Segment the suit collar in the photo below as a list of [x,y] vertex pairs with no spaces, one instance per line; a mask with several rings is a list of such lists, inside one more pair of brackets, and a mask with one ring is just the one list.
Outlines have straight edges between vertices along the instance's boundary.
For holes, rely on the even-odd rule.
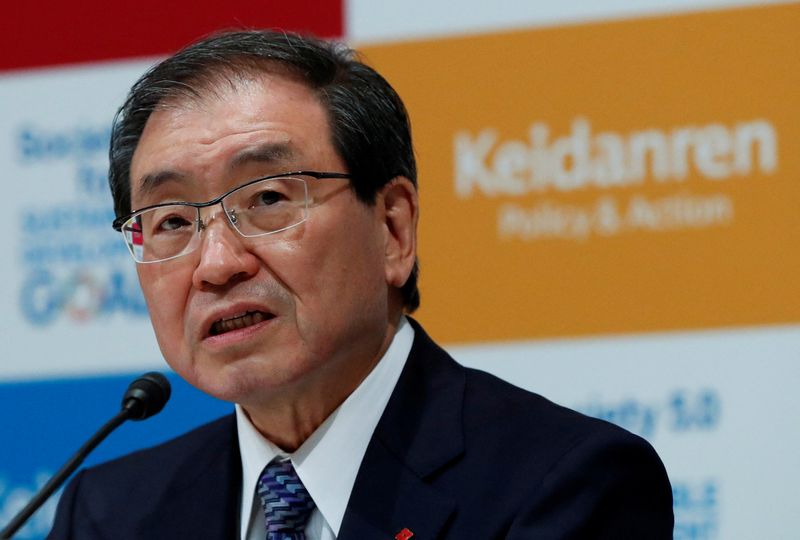
[[464,371],[441,349],[431,341],[416,321],[410,319],[415,331],[415,339],[407,362],[378,425],[362,462],[339,535],[339,539],[382,538],[392,539],[404,528],[412,530],[415,539],[435,538],[455,509],[455,500],[431,487],[425,480],[456,460],[463,451],[462,407],[465,383]]
[[462,401],[464,397],[465,377],[463,371],[442,349],[435,344],[416,321],[410,319],[415,331],[415,339],[405,367],[376,430],[375,434],[401,461],[421,478],[427,477],[456,457],[463,451]]

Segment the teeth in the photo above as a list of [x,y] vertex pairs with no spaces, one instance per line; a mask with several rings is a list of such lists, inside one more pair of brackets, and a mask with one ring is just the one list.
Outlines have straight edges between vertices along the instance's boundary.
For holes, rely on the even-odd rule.
[[211,335],[217,335],[257,324],[267,319],[267,315],[265,313],[258,311],[253,312],[248,312],[215,322],[212,326],[211,331]]

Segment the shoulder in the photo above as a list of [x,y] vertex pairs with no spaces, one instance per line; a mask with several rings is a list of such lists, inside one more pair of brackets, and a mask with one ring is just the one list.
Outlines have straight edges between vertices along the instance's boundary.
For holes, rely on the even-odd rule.
[[134,452],[91,468],[92,474],[104,476],[121,474],[136,475],[156,472],[160,475],[179,467],[188,461],[194,462],[195,466],[208,462],[212,456],[218,456],[220,452],[229,452],[232,442],[236,442],[236,424],[234,415],[226,415],[158,445]]
[[507,454],[517,449],[523,452],[525,447],[533,447],[539,460],[554,459],[571,449],[589,441],[606,441],[610,444],[624,443],[651,448],[645,440],[611,423],[591,417],[555,403],[537,393],[523,389],[484,371],[462,366],[432,340],[414,320],[416,336],[409,360],[409,374],[414,374],[413,384],[406,384],[400,391],[425,389],[427,394],[448,392],[450,400],[460,400],[459,415],[463,426],[465,445],[478,444],[487,449]]
[[464,373],[465,379],[464,406],[464,424],[466,433],[473,433],[482,438],[488,439],[488,444],[502,445],[505,453],[521,445],[533,445],[540,459],[556,459],[564,453],[589,442],[613,444],[628,444],[650,448],[650,443],[614,424],[588,416],[553,402],[538,394],[518,387],[483,371],[461,367]]
[[214,468],[233,465],[238,456],[238,448],[234,415],[228,415],[192,430],[171,440],[150,448],[139,450],[110,461],[85,469],[72,482],[74,490],[80,485],[81,497],[85,499],[110,501],[115,499],[126,500],[145,500],[162,497],[194,482]]
[[665,498],[671,498],[671,490],[665,467],[651,444],[643,438],[609,422],[590,417],[552,402],[538,394],[521,389],[491,375],[477,370],[464,368],[466,375],[464,406],[464,427],[465,447],[481,453],[486,458],[502,456],[503,461],[512,464],[515,472],[524,474],[529,482],[535,479],[541,491],[552,485],[576,482],[582,484],[622,481],[629,476],[645,482],[642,488],[657,490]]
[[460,420],[463,451],[447,472],[437,479],[437,484],[460,499],[472,484],[481,486],[480,493],[472,496],[506,523],[509,538],[554,537],[568,533],[578,537],[617,538],[621,537],[668,538],[672,529],[672,492],[664,465],[649,442],[611,423],[590,417],[552,402],[540,395],[515,386],[488,373],[460,365],[422,333],[416,352],[427,366],[419,370],[438,374],[438,387],[445,387],[443,380],[455,381],[450,386],[460,388]]
[[116,538],[123,540],[138,538],[162,539],[180,537],[179,531],[186,531],[187,523],[196,528],[206,527],[209,531],[230,529],[241,473],[234,415],[229,415],[157,446],[132,453],[122,457],[81,471],[71,480],[60,499],[50,539],[73,538]]

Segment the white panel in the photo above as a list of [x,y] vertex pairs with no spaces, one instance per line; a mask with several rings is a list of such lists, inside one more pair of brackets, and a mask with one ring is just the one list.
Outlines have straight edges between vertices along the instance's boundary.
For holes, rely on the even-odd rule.
[[163,367],[137,283],[134,264],[118,234],[111,227],[112,205],[107,183],[107,147],[111,119],[132,84],[152,61],[96,64],[84,67],[14,72],[0,76],[0,165],[5,209],[0,215],[0,229],[4,230],[0,263],[0,297],[6,301],[0,320],[0,340],[3,344],[3,360],[0,364],[0,379],[36,378],[89,373],[127,372],[140,368]]
[[773,539],[790,538],[800,527],[796,498],[800,475],[800,433],[796,411],[800,408],[800,326],[790,327],[522,343],[448,348],[461,363],[485,370],[565,405],[595,416],[606,417],[651,440],[666,464],[676,495],[676,538]]
[[455,2],[448,0],[346,0],[346,13],[345,30],[347,38],[356,43],[373,43],[417,38],[436,37],[460,34],[539,26],[547,26],[631,17],[774,3],[787,3],[776,0],[575,0],[552,1],[498,0],[491,2],[483,0],[462,0]]

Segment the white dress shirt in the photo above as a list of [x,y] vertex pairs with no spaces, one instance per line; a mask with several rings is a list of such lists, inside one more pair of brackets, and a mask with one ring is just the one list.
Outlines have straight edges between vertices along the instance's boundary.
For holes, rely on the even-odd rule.
[[266,535],[266,527],[261,504],[256,495],[257,480],[265,466],[275,458],[290,459],[300,479],[316,504],[305,530],[307,540],[336,540],[357,473],[369,442],[405,364],[414,339],[414,330],[403,316],[397,331],[387,351],[370,373],[355,390],[315,431],[295,452],[288,454],[263,437],[252,424],[243,409],[236,405],[236,415],[243,476],[241,500],[240,540],[263,540]]

